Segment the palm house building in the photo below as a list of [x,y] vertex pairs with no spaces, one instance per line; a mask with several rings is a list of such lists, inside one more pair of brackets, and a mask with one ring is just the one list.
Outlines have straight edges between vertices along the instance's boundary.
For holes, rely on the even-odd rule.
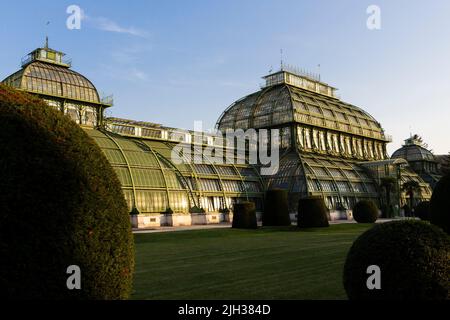
[[405,142],[403,146],[392,154],[392,158],[399,159],[405,159],[413,171],[415,172],[434,189],[437,183],[442,177],[439,171],[439,167],[438,166],[439,162],[435,155],[429,150],[428,150],[426,145],[418,135],[413,135],[404,141]]
[[[113,105],[112,96],[102,98],[90,80],[71,69],[71,65],[62,52],[49,48],[48,44],[30,53],[22,62],[21,69],[4,79],[3,83],[41,97],[51,106],[65,114],[78,124],[100,147],[116,172],[131,213],[133,225],[137,227],[218,223],[232,218],[233,203],[244,201],[254,201],[259,215],[263,213],[264,191],[271,188],[288,189],[291,217],[295,219],[298,199],[310,195],[322,195],[330,211],[330,219],[350,219],[352,206],[361,199],[372,199],[381,207],[388,205],[399,209],[406,200],[400,184],[414,179],[421,185],[415,198],[428,200],[431,196],[431,188],[409,165],[403,157],[388,158],[385,145],[392,140],[373,117],[360,108],[344,102],[336,94],[336,89],[314,76],[287,67],[265,77],[265,85],[258,91],[238,100],[228,107],[218,119],[217,128],[222,132],[232,129],[279,129],[279,170],[270,175],[260,175],[260,164],[249,164],[247,144],[244,151],[221,135],[183,130],[147,122],[105,117],[105,110]],[[396,179],[397,194],[387,204],[381,181],[388,175]],[[223,150],[223,154],[232,155],[235,161],[218,163],[201,151],[212,147]],[[175,149],[180,143],[194,151],[192,159],[179,154],[183,161],[173,161],[172,156]]]

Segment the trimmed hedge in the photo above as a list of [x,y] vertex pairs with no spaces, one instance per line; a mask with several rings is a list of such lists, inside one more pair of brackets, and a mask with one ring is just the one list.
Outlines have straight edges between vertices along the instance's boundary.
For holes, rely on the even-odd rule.
[[251,229],[257,229],[257,222],[255,204],[252,202],[243,202],[234,204],[233,209],[233,215],[232,228]]
[[193,208],[192,206],[189,210],[189,213],[205,213],[205,210],[202,208],[195,206]]
[[435,187],[431,198],[430,209],[430,222],[440,227],[448,234],[450,234],[450,175],[445,175],[447,176],[442,177]]
[[[118,178],[103,153],[93,140],[72,120],[47,105],[40,99],[5,86],[0,86],[0,145],[2,149],[0,159],[0,296],[13,299],[127,299],[131,291],[134,266],[134,252],[129,213]],[[69,275],[65,273],[70,265],[78,265],[81,270],[81,290],[68,290],[66,285]]]
[[426,221],[430,221],[430,213],[431,209],[430,205],[430,201],[421,201],[416,207],[414,211],[414,215],[422,220]]
[[[415,220],[405,220],[385,223],[376,225],[361,235],[353,244],[347,256],[344,268],[343,283],[349,299],[358,300],[384,299],[389,300],[403,300],[407,299],[418,300],[426,299],[433,300],[441,300],[450,298],[450,237],[439,228],[426,222]],[[368,279],[374,272],[368,273],[367,268],[373,265],[379,266],[380,270],[381,289],[375,289],[369,290],[367,286]]]
[[357,202],[353,208],[353,219],[359,223],[374,223],[378,218],[378,208],[374,202],[370,200],[362,200],[358,202]]
[[262,217],[262,221],[264,226],[287,226],[291,225],[288,203],[288,194],[287,190],[279,189],[273,189],[267,191],[265,196],[264,209],[264,213]]
[[321,227],[329,227],[328,216],[328,210],[322,197],[306,197],[299,200],[297,220],[299,222],[297,223],[298,227],[306,228]]

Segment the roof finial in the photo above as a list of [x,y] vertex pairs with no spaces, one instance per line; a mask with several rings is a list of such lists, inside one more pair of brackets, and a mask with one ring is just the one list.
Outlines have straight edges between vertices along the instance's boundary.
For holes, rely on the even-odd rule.
[[[48,34],[46,35],[45,48],[48,49]],[[46,24],[47,27],[50,23],[50,21],[47,21]]]
[[282,72],[283,70],[283,49],[280,49],[280,66]]

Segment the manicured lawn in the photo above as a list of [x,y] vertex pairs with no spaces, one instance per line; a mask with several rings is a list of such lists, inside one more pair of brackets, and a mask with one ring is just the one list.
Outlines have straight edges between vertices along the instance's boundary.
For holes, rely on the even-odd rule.
[[217,229],[144,234],[135,234],[136,252],[136,267],[133,298],[138,299],[345,299],[346,295],[342,285],[342,270],[346,255],[353,241],[371,225],[359,224],[340,224],[324,228],[299,231],[296,227],[276,228],[262,228],[255,230]]

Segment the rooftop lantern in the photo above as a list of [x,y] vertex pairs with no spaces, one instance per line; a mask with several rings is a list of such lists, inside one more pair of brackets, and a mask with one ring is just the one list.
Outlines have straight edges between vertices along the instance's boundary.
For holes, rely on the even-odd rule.
[[336,97],[336,93],[337,89],[325,83],[320,81],[320,75],[305,71],[288,65],[289,66],[282,65],[281,70],[263,77],[266,82],[264,87],[274,86],[280,84],[287,84],[314,92],[332,97]]
[[40,61],[57,65],[69,68],[71,67],[71,63],[70,59],[64,59],[65,53],[49,48],[48,43],[48,37],[46,37],[46,41],[44,47],[35,49],[22,59],[22,63],[20,64],[24,67],[32,62],[36,61]]

